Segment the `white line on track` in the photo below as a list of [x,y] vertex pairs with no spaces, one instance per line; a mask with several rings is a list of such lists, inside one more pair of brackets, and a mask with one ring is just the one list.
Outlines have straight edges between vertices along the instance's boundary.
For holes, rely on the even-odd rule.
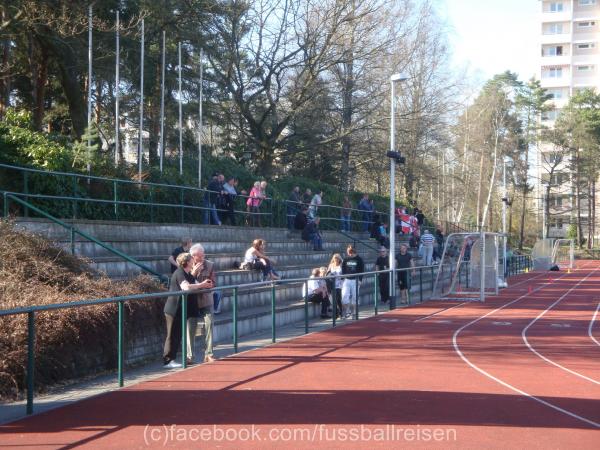
[[[578,415],[574,413],[528,393],[503,381],[480,368],[473,363],[463,354],[458,345],[457,340],[458,336],[464,329],[497,312],[515,303],[528,296],[529,292],[518,298],[507,303],[477,318],[457,329],[453,335],[452,340],[453,346],[456,352],[465,363],[478,372],[507,388],[554,410],[600,429],[600,423],[594,421]],[[540,287],[535,289],[532,293],[544,288]],[[564,277],[564,275],[556,279]]]
[[594,323],[598,314],[600,310],[600,301],[596,309],[592,319],[591,320],[588,329],[588,334],[591,339],[599,346],[600,346],[600,341],[597,340],[593,335],[593,329]]
[[522,339],[528,349],[540,358],[552,365],[571,374],[600,386],[600,381],[596,380],[564,366],[548,358],[537,351],[529,342],[527,338],[527,332],[531,326],[532,326],[548,312],[557,305],[574,290],[600,269],[596,269],[578,282],[557,300],[545,309],[524,328],[521,333]]
[[[420,318],[413,321],[413,323],[419,322],[430,318],[442,313],[458,307],[467,304],[471,304],[474,302],[469,301],[467,302],[462,302],[458,304],[441,310],[429,315]],[[523,280],[513,285],[509,286],[509,288],[513,288],[522,284],[542,277],[548,274],[542,273],[542,274]]]

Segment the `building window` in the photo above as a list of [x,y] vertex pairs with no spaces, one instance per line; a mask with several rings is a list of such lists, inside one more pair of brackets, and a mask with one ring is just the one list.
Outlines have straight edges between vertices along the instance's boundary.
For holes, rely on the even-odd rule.
[[562,67],[549,67],[544,73],[546,78],[561,78],[562,76]]
[[562,12],[563,10],[563,3],[559,2],[554,2],[550,4],[550,12]]
[[542,55],[543,56],[562,56],[563,54],[563,46],[551,46],[553,47],[548,47],[543,50]]
[[556,100],[561,99],[563,98],[563,94],[562,90],[551,90],[547,92],[550,97],[550,99]]
[[579,65],[581,66],[577,66],[576,68],[578,72],[589,72],[594,70],[594,66],[590,65]]
[[553,218],[551,219],[550,220],[550,226],[553,228],[563,228],[563,219],[561,218]]
[[581,44],[577,44],[577,49],[582,50],[587,50],[594,49],[595,47],[595,43],[585,43]]
[[550,23],[548,27],[548,34],[563,34],[563,24],[561,23]]
[[549,199],[549,205],[552,207],[562,207],[563,199],[564,198],[560,195],[551,195]]
[[593,21],[584,21],[582,22],[578,22],[578,27],[581,28],[590,28],[595,26],[597,22]]
[[596,4],[596,0],[579,0],[579,6],[589,6],[594,5]]

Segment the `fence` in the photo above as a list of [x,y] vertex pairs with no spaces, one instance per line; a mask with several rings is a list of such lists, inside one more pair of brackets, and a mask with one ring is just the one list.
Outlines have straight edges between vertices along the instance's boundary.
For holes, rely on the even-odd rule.
[[[0,164],[0,191],[26,198],[56,217],[76,219],[148,221],[166,223],[211,223],[211,212],[213,208],[208,197],[220,193],[195,187],[119,179],[82,174],[44,170]],[[229,209],[222,207],[217,209],[222,220],[228,219],[240,223],[291,228],[293,216],[303,204],[270,198],[262,199],[258,208],[247,207],[248,195],[238,194],[233,198]],[[373,211],[323,204],[314,211],[319,215],[323,223],[342,231],[367,231],[377,215],[384,220],[389,214],[385,211]],[[443,221],[443,229],[447,232],[461,227]],[[23,215],[27,218],[31,210],[24,206]]]
[[[171,296],[180,296],[181,300],[182,339],[181,344],[181,358],[183,368],[187,367],[187,296],[199,292],[180,291],[176,292],[161,292],[100,299],[83,300],[74,302],[48,305],[26,307],[7,310],[0,310],[0,317],[14,315],[26,314],[28,318],[26,384],[27,396],[26,413],[32,415],[34,403],[35,342],[36,330],[35,320],[36,314],[40,312],[116,303],[118,307],[117,320],[117,376],[119,388],[124,385],[124,303],[130,301],[156,301]],[[228,291],[232,292],[232,340],[234,353],[238,353],[238,298],[240,293],[258,287],[271,286],[271,314],[272,332],[271,339],[274,344],[277,339],[276,308],[277,303],[276,294],[276,286],[283,284],[304,285],[303,293],[304,311],[304,333],[309,333],[309,308],[307,282],[306,278],[262,282],[218,287],[201,291],[206,292],[219,291],[223,293]],[[374,285],[373,294],[373,312],[376,316],[380,311],[379,296],[379,277],[383,274],[390,274],[390,270],[364,272],[357,275],[340,275],[339,278],[366,277],[372,277]],[[413,277],[419,270],[419,302],[424,301],[423,294],[424,289],[423,276],[423,270],[431,270],[432,277],[437,266],[423,266],[409,269],[399,269],[395,272],[410,270]],[[355,320],[359,319],[360,306],[359,299],[359,283],[355,283],[356,289],[354,297]],[[337,303],[333,301],[333,310],[332,327],[336,327]],[[393,304],[390,300],[389,309],[393,309]],[[321,280],[327,278],[316,278]]]

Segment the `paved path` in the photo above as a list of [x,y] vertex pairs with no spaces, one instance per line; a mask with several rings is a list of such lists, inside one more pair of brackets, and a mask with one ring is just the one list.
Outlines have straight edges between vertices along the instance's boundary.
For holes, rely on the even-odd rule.
[[600,264],[588,261],[572,273],[532,273],[513,278],[511,286],[483,304],[430,302],[233,356],[118,390],[0,427],[0,445],[9,447],[68,448],[76,446],[99,448],[191,447],[254,448],[282,447],[303,448],[361,447],[477,448],[598,448],[600,435],[600,320],[595,313],[600,302]]

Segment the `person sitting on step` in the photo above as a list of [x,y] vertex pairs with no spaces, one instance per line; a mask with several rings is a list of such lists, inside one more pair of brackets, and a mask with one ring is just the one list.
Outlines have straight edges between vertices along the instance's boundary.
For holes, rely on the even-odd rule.
[[332,317],[328,313],[330,303],[325,280],[319,279],[321,276],[321,268],[313,268],[311,274],[311,275],[306,285],[307,293],[306,291],[307,301],[317,304],[321,303],[321,313],[320,317],[324,319]]
[[258,270],[262,272],[264,282],[266,279],[275,280],[281,279],[280,278],[279,274],[274,270],[271,259],[267,257],[265,253],[266,241],[262,239],[256,239],[252,242],[252,246],[245,252],[244,261],[241,266],[242,269],[253,270]]

